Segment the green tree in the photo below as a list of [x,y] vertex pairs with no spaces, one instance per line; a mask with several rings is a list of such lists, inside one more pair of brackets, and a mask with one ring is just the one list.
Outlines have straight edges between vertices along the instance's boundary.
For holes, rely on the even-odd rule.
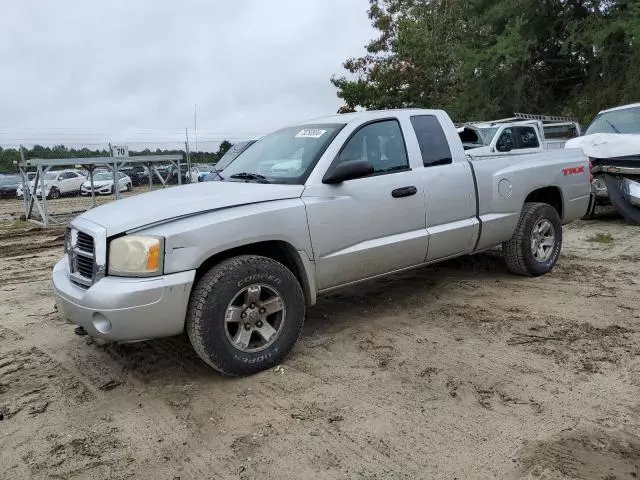
[[468,0],[372,0],[368,14],[374,27],[381,33],[366,46],[367,54],[362,57],[348,59],[343,65],[350,75],[332,77],[331,81],[338,89],[338,95],[347,104],[340,110],[349,111],[358,106],[367,108],[432,107],[446,107],[457,94],[460,87],[461,58],[458,50],[463,38],[472,27],[472,23],[467,20]]
[[640,1],[632,0],[372,0],[368,14],[379,35],[366,46],[366,55],[348,60],[343,64],[349,75],[331,78],[345,104],[343,110],[351,110],[358,106],[369,108],[420,107],[445,108],[458,120],[468,120],[511,115],[515,112],[569,114],[588,121],[601,108],[637,100],[637,79],[640,72]]
[[232,143],[226,140],[223,140],[219,146],[219,148],[216,154],[216,161],[220,159],[233,145]]

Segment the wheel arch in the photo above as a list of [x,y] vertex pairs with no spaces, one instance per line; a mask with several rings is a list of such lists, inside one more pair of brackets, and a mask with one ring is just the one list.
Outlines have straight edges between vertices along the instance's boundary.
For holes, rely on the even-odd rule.
[[209,269],[223,261],[230,258],[242,255],[257,255],[266,257],[281,263],[292,272],[300,284],[304,293],[305,303],[309,306],[316,304],[315,279],[311,264],[308,258],[302,258],[306,255],[297,251],[294,246],[285,241],[279,240],[268,240],[248,244],[236,247],[219,252],[205,259],[196,270],[195,281],[198,281]]
[[564,206],[564,202],[561,190],[556,186],[547,186],[534,190],[527,195],[523,203],[544,203],[549,205],[555,209],[562,220],[563,218]]

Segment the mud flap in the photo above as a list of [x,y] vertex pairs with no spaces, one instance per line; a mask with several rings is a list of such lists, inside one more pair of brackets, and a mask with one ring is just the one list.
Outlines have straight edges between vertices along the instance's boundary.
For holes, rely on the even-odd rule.
[[619,185],[617,176],[609,174],[605,174],[604,176],[609,198],[611,202],[619,213],[630,222],[636,225],[640,225],[640,209],[634,206],[625,199]]

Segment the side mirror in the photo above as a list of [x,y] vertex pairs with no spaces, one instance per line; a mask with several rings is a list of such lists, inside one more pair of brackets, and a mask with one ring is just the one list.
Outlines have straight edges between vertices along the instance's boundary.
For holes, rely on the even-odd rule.
[[337,184],[349,180],[368,176],[374,172],[374,167],[369,161],[355,160],[353,161],[340,162],[335,168],[325,174],[323,178],[323,183],[328,184]]

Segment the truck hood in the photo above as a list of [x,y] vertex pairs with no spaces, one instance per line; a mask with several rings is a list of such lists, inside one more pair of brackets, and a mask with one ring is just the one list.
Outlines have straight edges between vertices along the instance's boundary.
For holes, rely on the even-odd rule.
[[[107,186],[111,186],[113,185],[113,181],[114,180],[111,179],[107,180],[102,180],[98,181],[94,180],[93,184],[95,188]],[[83,187],[90,188],[91,186],[91,182],[89,181],[85,181],[82,185]]]
[[132,229],[160,223],[196,214],[239,206],[276,200],[299,198],[304,190],[303,185],[287,185],[229,182],[203,182],[163,189],[137,195],[109,203],[90,210],[78,216],[103,227],[107,230],[107,237]]
[[640,134],[597,133],[571,139],[566,142],[565,148],[581,148],[590,158],[610,158],[640,155]]

